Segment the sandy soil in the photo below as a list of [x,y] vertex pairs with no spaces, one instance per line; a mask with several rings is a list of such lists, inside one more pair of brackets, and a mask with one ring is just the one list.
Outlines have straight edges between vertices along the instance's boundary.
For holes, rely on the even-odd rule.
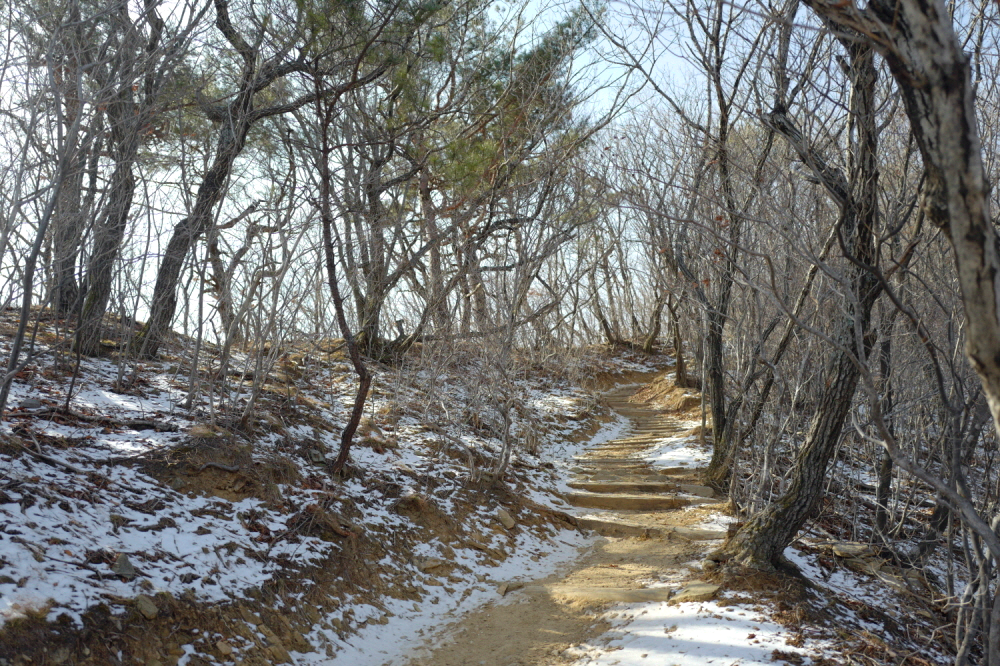
[[[523,588],[509,591],[502,598],[498,589],[497,602],[462,618],[417,649],[407,666],[555,666],[573,663],[581,656],[574,648],[606,633],[610,625],[601,617],[611,602],[608,597],[628,597],[628,591],[645,590],[646,595],[667,585],[672,588],[693,577],[692,569],[683,565],[696,563],[710,547],[711,542],[687,540],[671,534],[663,538],[602,538],[560,576],[531,583]],[[622,446],[622,439],[597,446],[577,467],[579,480],[610,479],[626,482],[648,482],[652,479],[694,483],[698,477],[693,469],[682,478],[662,476],[638,460],[635,466],[608,465],[609,451]],[[609,403],[632,421],[632,431],[651,431],[671,435],[684,428],[684,415],[668,413],[647,403],[637,402],[631,392],[613,392],[606,397]],[[606,520],[660,527],[688,525],[701,521],[711,508],[702,505],[679,510],[653,512],[592,510],[586,513]]]

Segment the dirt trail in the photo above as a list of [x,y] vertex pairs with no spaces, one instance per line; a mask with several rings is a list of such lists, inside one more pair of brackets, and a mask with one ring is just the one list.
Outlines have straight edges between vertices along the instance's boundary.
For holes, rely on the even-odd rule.
[[620,388],[604,395],[610,406],[632,422],[627,435],[599,445],[577,458],[568,503],[591,510],[579,524],[607,537],[558,577],[535,582],[507,593],[508,599],[465,616],[411,659],[408,666],[553,666],[575,662],[581,654],[574,648],[605,633],[610,626],[600,619],[605,608],[612,602],[662,601],[683,582],[679,566],[696,559],[708,549],[707,540],[721,538],[724,533],[686,527],[704,514],[700,511],[680,512],[686,507],[713,504],[712,491],[698,484],[695,469],[655,469],[636,457],[664,438],[676,436],[691,424],[642,402],[631,402],[636,386]]

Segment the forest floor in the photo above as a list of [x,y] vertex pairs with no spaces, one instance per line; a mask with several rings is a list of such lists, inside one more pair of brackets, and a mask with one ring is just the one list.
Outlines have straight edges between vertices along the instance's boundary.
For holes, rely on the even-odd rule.
[[[844,543],[822,517],[785,553],[801,571],[790,576],[728,578],[700,564],[733,520],[723,502],[698,484],[698,469],[709,458],[710,432],[702,436],[698,396],[672,386],[669,357],[634,357],[591,350],[528,365],[508,388],[518,449],[502,479],[491,473],[502,446],[502,425],[491,411],[490,368],[473,354],[425,355],[412,365],[373,366],[377,379],[347,474],[333,478],[327,471],[354,394],[351,371],[335,344],[304,350],[266,350],[269,363],[248,352],[221,366],[221,350],[178,342],[157,362],[136,362],[112,351],[105,359],[76,358],[57,322],[40,325],[31,360],[14,379],[7,417],[0,425],[0,666],[275,664],[377,666],[670,664],[947,663],[947,647],[936,629],[945,623],[924,580],[873,560],[863,544]],[[6,354],[14,322],[9,312],[0,316],[0,353]]]

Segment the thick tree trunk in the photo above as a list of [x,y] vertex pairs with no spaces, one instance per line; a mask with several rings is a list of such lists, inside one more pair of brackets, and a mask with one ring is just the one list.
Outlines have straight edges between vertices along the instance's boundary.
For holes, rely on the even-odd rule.
[[107,205],[95,230],[94,245],[89,264],[85,283],[86,291],[76,334],[77,351],[86,355],[99,354],[102,323],[110,298],[115,266],[125,234],[135,188],[134,165],[137,158],[140,143],[138,133],[141,119],[128,91],[123,99],[109,109],[114,155],[116,165],[112,174]]
[[189,216],[180,221],[175,227],[160,264],[154,289],[149,320],[140,334],[140,354],[147,358],[155,357],[172,323],[177,305],[177,290],[182,268],[189,252],[197,239],[208,230],[214,219],[215,209],[224,196],[225,190],[233,165],[243,148],[250,125],[249,117],[252,95],[248,94],[237,99],[242,104],[232,104],[232,122],[223,126],[213,163],[200,184],[194,208]]
[[[828,464],[840,438],[843,426],[850,409],[859,377],[859,370],[850,353],[844,350],[836,353],[825,373],[827,384],[819,403],[805,442],[797,455],[790,483],[784,495],[760,513],[750,519],[725,548],[739,564],[768,570],[781,561],[782,554],[817,506],[822,494]],[[853,317],[851,322],[844,326],[839,341],[843,344],[852,344],[855,336]],[[871,305],[862,304],[861,311],[854,314],[861,317],[860,327],[867,329]],[[871,279],[866,286],[871,290],[878,288]]]
[[79,284],[77,274],[77,262],[83,237],[84,220],[80,209],[83,178],[83,160],[81,155],[77,155],[60,193],[53,216],[52,231],[52,305],[60,317],[67,317],[73,313],[79,296]]
[[803,138],[782,109],[776,109],[769,119],[775,129],[786,137],[841,205],[840,226],[844,248],[854,259],[847,272],[849,292],[846,317],[835,337],[836,347],[824,373],[825,385],[804,444],[798,452],[788,488],[782,497],[749,520],[725,547],[727,555],[738,563],[755,568],[770,569],[782,560],[782,553],[817,506],[822,496],[828,463],[839,441],[843,427],[852,404],[860,373],[859,363],[864,362],[873,341],[871,334],[871,310],[881,290],[879,280],[861,264],[872,266],[875,262],[875,227],[878,217],[877,128],[875,110],[875,84],[877,79],[873,48],[844,37],[842,43],[850,55],[849,69],[851,78],[849,179],[846,183],[840,173],[828,167]]
[[102,323],[110,298],[115,266],[124,237],[136,182],[132,172],[132,162],[117,165],[113,174],[109,204],[105,220],[96,228],[93,252],[89,264],[86,282],[86,291],[77,332],[76,344],[79,352],[86,355],[99,354]]
[[[708,311],[708,330],[705,340],[706,350],[705,369],[707,400],[712,419],[712,430],[714,437],[713,455],[706,473],[706,481],[718,490],[722,490],[728,481],[731,472],[728,462],[730,458],[730,442],[726,441],[723,436],[727,429],[724,364],[723,335],[726,318],[726,313],[714,308]],[[725,305],[728,311],[728,298],[721,305]]]
[[651,354],[655,351],[656,342],[661,334],[661,327],[662,313],[665,306],[665,302],[662,296],[659,296],[650,317],[649,333],[646,337],[642,348],[644,353]]
[[[85,216],[81,209],[83,184],[88,145],[92,142],[88,132],[68,135],[66,151],[69,156],[69,167],[55,204],[51,224],[52,256],[51,303],[59,317],[68,317],[75,311],[80,293],[77,269],[77,264],[84,236]],[[72,125],[81,112],[80,103],[76,97],[75,82],[71,82],[64,98],[66,127]]]

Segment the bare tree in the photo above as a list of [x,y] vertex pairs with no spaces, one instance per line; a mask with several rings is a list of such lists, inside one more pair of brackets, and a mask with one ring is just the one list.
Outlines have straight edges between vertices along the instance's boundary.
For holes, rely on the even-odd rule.
[[[214,225],[217,206],[224,196],[233,166],[246,145],[248,131],[260,120],[293,111],[315,100],[318,96],[336,98],[350,90],[378,79],[388,68],[388,55],[369,63],[373,47],[388,24],[395,18],[392,6],[370,22],[354,22],[350,12],[339,18],[347,23],[329,34],[322,34],[323,26],[310,23],[309,15],[301,5],[294,8],[288,22],[279,26],[257,14],[246,16],[253,34],[248,38],[230,16],[228,0],[215,0],[216,28],[239,57],[238,72],[233,92],[215,100],[200,99],[199,106],[208,118],[218,125],[218,140],[212,162],[202,178],[192,211],[176,225],[160,265],[151,303],[150,318],[140,335],[142,355],[155,356],[173,320],[177,304],[177,288],[183,264],[193,243]],[[326,88],[286,96],[275,103],[260,104],[262,93],[292,75],[327,71],[332,74]],[[312,49],[318,40],[340,36],[344,42],[320,41],[319,52]],[[344,25],[352,25],[356,30],[347,30]]]

